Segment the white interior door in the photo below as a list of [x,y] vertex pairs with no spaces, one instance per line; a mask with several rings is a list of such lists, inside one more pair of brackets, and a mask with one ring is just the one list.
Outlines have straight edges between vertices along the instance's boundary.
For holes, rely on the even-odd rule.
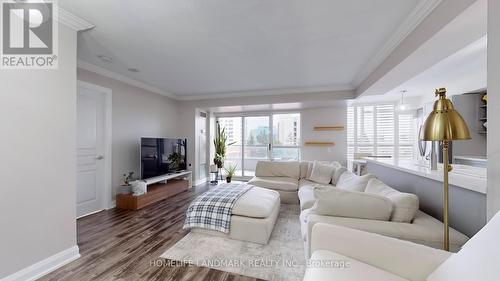
[[77,217],[84,216],[104,209],[105,175],[104,147],[105,143],[105,94],[98,91],[89,89],[86,87],[78,86],[77,105],[77,190],[76,194],[77,206]]
[[199,176],[198,180],[202,180],[207,178],[208,165],[207,160],[207,123],[206,112],[199,112],[200,114],[200,118],[196,121],[200,123],[199,124],[198,128],[199,151],[198,150],[199,156],[198,155],[199,160]]

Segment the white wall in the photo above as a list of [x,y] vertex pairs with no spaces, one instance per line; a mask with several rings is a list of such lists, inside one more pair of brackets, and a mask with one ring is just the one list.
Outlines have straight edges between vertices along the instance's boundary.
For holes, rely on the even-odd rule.
[[135,176],[140,176],[140,164],[139,160],[140,136],[163,137],[175,138],[184,136],[177,134],[177,101],[167,97],[159,95],[101,75],[78,68],[78,80],[79,80],[112,89],[112,181],[113,189],[111,198],[114,200],[116,192],[119,188],[123,179],[123,174],[129,171],[135,172]]
[[488,148],[487,153],[488,157],[488,181],[487,200],[488,218],[491,218],[500,208],[500,128],[500,61],[500,1],[496,0],[489,0],[488,3],[488,129],[487,142]]
[[65,250],[76,247],[76,205],[75,201],[76,179],[76,141],[75,137],[76,121],[76,32],[60,24],[59,29],[59,66],[57,70],[0,70],[0,103],[2,107],[0,113],[1,143],[0,147],[1,163],[1,173],[0,236],[0,278],[7,276]]
[[[302,160],[318,160],[339,161],[341,164],[346,165],[347,159],[347,106],[341,107],[315,108],[301,110],[301,122],[302,144],[306,141],[326,141],[335,142],[335,146],[331,147],[321,147],[307,146],[303,145],[301,151],[301,156]],[[339,131],[313,131],[313,126],[344,126],[346,129]]]

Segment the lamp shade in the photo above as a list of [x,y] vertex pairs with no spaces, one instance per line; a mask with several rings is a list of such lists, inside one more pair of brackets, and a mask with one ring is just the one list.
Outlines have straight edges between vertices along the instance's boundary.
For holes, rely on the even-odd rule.
[[471,139],[467,125],[462,117],[455,109],[451,101],[446,98],[446,88],[436,89],[436,95],[440,98],[434,103],[433,110],[429,115],[424,123],[422,140],[427,141],[441,141],[464,140]]

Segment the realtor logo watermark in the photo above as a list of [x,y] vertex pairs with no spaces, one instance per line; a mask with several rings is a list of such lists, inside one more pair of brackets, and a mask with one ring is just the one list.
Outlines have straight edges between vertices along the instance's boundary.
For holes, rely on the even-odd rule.
[[57,9],[55,1],[22,1],[0,0],[1,8],[0,14],[2,19],[0,31],[1,33],[0,37],[2,41],[0,45],[0,68],[7,69],[56,69],[58,66],[58,38]]

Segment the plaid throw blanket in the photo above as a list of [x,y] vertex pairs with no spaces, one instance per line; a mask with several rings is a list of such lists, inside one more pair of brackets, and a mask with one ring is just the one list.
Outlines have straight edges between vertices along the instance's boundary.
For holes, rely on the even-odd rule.
[[186,219],[183,227],[184,229],[193,228],[201,228],[219,231],[225,233],[229,233],[233,206],[240,196],[241,196],[253,186],[247,184],[235,183],[224,183],[211,190],[210,190],[199,196],[190,204],[186,214]]

